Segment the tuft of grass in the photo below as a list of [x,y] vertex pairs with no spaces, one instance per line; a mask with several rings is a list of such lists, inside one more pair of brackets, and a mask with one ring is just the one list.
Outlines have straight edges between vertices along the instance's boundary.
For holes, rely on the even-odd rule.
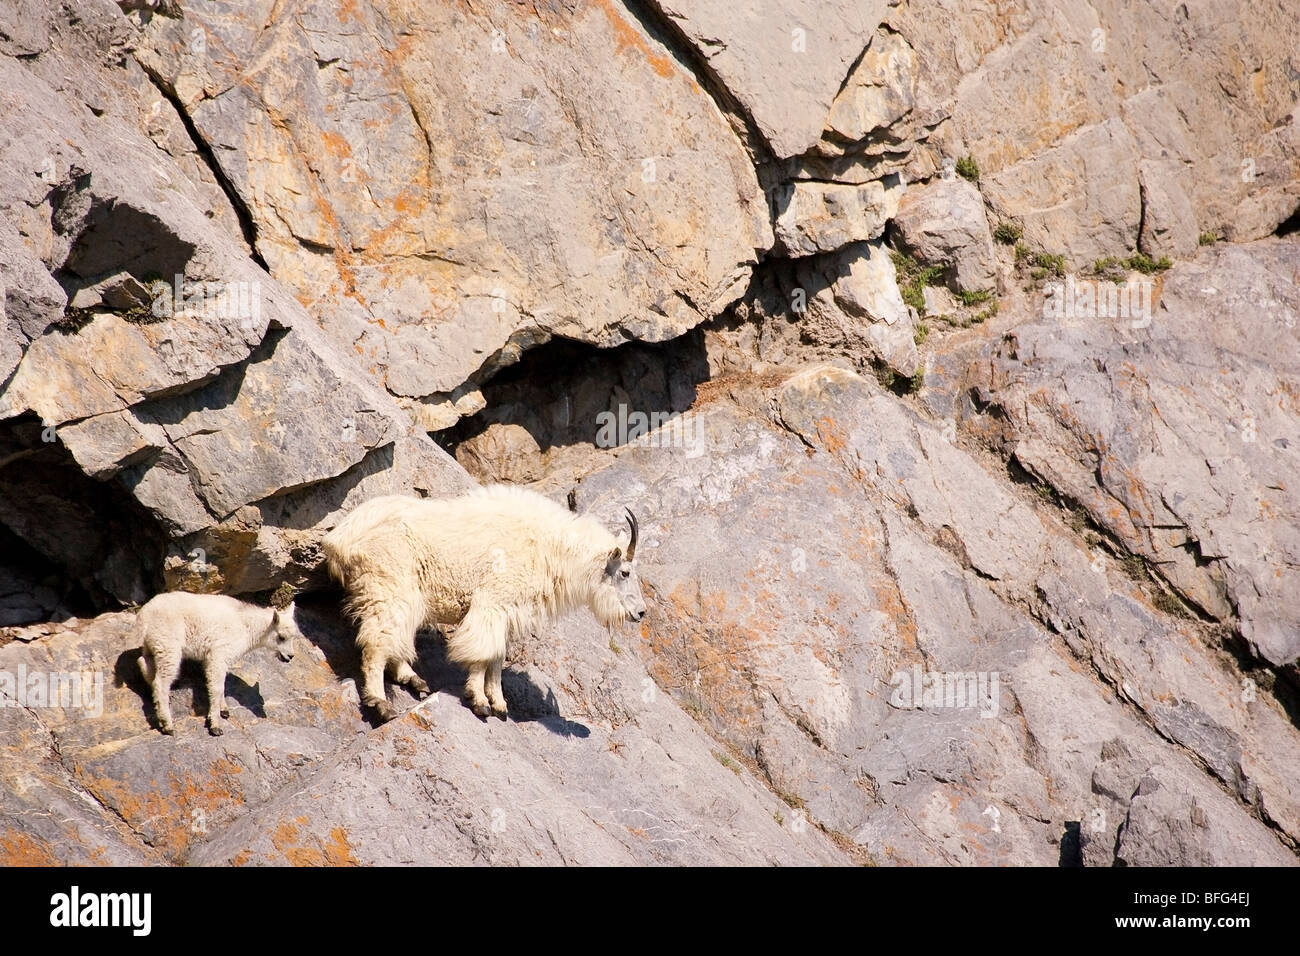
[[885,366],[881,366],[876,369],[876,378],[881,387],[888,390],[893,390],[895,386],[896,375],[893,370]]
[[980,324],[988,319],[997,315],[999,310],[998,304],[995,300],[985,309],[971,317],[970,324]]
[[1215,232],[1203,232],[1198,238],[1198,245],[1203,246],[1211,245],[1219,241],[1220,237]]
[[1033,486],[1035,492],[1038,497],[1045,502],[1050,503],[1055,503],[1055,492],[1051,486],[1040,481]]
[[1139,251],[1122,263],[1130,269],[1148,275],[1169,269],[1172,264],[1169,258],[1164,256],[1156,261]]
[[1117,284],[1121,283],[1126,279],[1125,260],[1110,256],[1094,260],[1092,267],[1093,274],[1102,279],[1111,281]]
[[1023,242],[1017,241],[1015,247],[1015,258],[1017,262],[1028,259],[1031,255],[1031,251],[1028,245]]
[[122,319],[137,325],[142,324],[149,324],[160,321],[160,318],[154,315],[150,307],[146,306],[137,305],[119,313]]
[[288,582],[282,582],[275,590],[272,595],[270,601],[270,605],[274,608],[282,610],[294,602],[298,590]]
[[63,318],[51,323],[51,328],[62,334],[69,335],[76,334],[93,320],[96,310],[70,307],[65,310]]
[[958,299],[963,305],[968,307],[980,304],[989,300],[993,294],[991,289],[982,290],[960,291],[956,293]]
[[955,167],[956,173],[971,182],[978,182],[980,174],[978,166],[974,158],[968,155],[957,160]]
[[924,344],[929,334],[929,326],[923,322],[917,325],[914,331],[914,342],[918,347]]
[[1151,580],[1144,557],[1135,553],[1125,556],[1121,563],[1122,570],[1132,580],[1139,583]]
[[924,294],[924,287],[938,284],[944,272],[943,266],[924,267],[913,258],[898,251],[891,251],[891,260],[895,266],[897,282],[904,302],[916,310],[918,315],[925,315]]
[[907,388],[908,394],[916,394],[924,387],[924,372],[923,368],[918,368],[909,379]]
[[1086,513],[1081,509],[1076,509],[1071,512],[1069,524],[1072,530],[1077,534],[1083,533],[1087,526],[1088,520]]
[[1014,245],[1018,243],[1023,234],[1023,230],[1020,226],[1008,221],[1004,221],[999,223],[993,232],[993,238],[998,242],[1005,245]]
[[918,284],[900,287],[900,292],[905,303],[915,309],[918,315],[925,315],[923,287]]
[[1042,270],[1040,275],[1034,277],[1039,278],[1049,273],[1058,277],[1065,276],[1066,266],[1064,254],[1052,254],[1039,252],[1031,254],[1030,263],[1036,270]]
[[1161,589],[1153,596],[1153,604],[1158,610],[1176,617],[1192,620],[1192,616],[1180,600],[1168,591]]
[[778,791],[779,796],[791,809],[805,809],[804,801],[801,798],[794,794]]
[[609,649],[615,654],[621,654],[621,647],[616,643],[612,637],[611,637],[609,641]]
[[719,751],[711,751],[716,759],[725,767],[731,770],[735,774],[740,775],[741,771],[741,767],[737,762],[727,755]]

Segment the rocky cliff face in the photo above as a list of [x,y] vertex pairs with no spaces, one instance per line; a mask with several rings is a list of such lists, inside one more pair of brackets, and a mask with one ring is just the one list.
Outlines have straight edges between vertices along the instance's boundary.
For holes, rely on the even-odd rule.
[[[1300,425],[1299,61],[1286,4],[969,4],[758,0],[737,10],[694,0],[474,4],[19,0],[0,13],[0,692],[0,859],[7,863],[587,863],[1292,864],[1300,847]],[[378,494],[449,495],[489,479],[524,482],[616,525],[625,505],[642,517],[641,573],[651,610],[637,631],[608,634],[581,617],[519,641],[504,683],[514,719],[483,725],[456,698],[460,678],[432,633],[416,667],[440,693],[380,728],[361,720],[351,630],[321,569],[320,536],[354,505]],[[226,735],[209,739],[196,716],[162,738],[136,670],[132,607],[165,588],[264,596],[283,580],[299,585],[306,647],[288,666],[253,653],[229,677],[234,712]],[[173,710],[203,712],[201,681],[181,680]]]

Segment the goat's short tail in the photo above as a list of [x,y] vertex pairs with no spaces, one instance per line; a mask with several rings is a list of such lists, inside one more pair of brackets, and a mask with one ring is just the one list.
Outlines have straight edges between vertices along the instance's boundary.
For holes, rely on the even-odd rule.
[[341,534],[336,533],[337,529],[325,536],[322,542],[322,549],[325,555],[327,568],[331,578],[345,587],[347,583],[347,572],[351,555]]
[[326,564],[331,577],[341,585],[347,586],[354,563],[364,554],[373,532],[373,522],[366,520],[369,516],[367,509],[355,509],[322,539],[322,549],[326,558]]
[[347,587],[360,566],[368,563],[368,556],[390,536],[402,534],[401,522],[410,509],[420,499],[399,495],[389,495],[371,499],[357,506],[340,520],[336,526],[325,535],[321,543],[330,575]]
[[155,663],[151,654],[146,650],[142,652],[138,662],[140,671],[146,682],[152,684],[155,674]]

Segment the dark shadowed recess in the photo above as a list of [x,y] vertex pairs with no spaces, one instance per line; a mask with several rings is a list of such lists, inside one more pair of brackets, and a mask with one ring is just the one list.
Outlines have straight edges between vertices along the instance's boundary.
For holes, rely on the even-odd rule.
[[1077,821],[1066,822],[1064,831],[1061,837],[1058,864],[1061,868],[1078,868],[1083,866],[1081,839],[1081,823]]
[[608,350],[560,338],[528,351],[518,363],[503,370],[481,388],[487,404],[480,412],[432,436],[450,453],[463,441],[479,434],[494,423],[520,425],[532,435],[543,452],[552,447],[595,442],[602,423],[601,413],[624,414],[684,413],[695,401],[697,386],[710,377],[702,332],[694,330],[664,343],[631,342]]
[[21,546],[0,554],[0,563],[27,573],[39,567],[51,588],[70,601],[69,611],[88,603],[99,609],[143,600],[160,589],[159,571],[165,547],[163,537],[154,520],[122,488],[86,477],[52,430],[44,429],[35,416],[25,416],[0,423],[0,523],[4,540],[17,539]]
[[1279,237],[1285,237],[1294,235],[1300,232],[1300,207],[1294,212],[1275,229],[1275,235]]
[[[121,463],[115,474],[100,481],[85,474],[59,438],[57,429],[44,427],[36,416],[28,415],[0,422],[0,529],[22,544],[24,552],[3,547],[6,538],[0,533],[0,567],[19,568],[32,562],[21,555],[28,552],[42,563],[44,588],[53,588],[61,598],[51,605],[47,589],[35,593],[35,600],[12,599],[15,620],[5,620],[7,574],[0,570],[0,626],[61,618],[77,613],[143,603],[164,588],[162,569],[169,545],[168,528],[133,497],[132,489],[153,467],[186,468],[171,450],[149,446]],[[225,370],[217,379],[190,382],[171,393],[136,406],[136,414],[153,423],[177,423],[193,412],[224,407],[236,398],[250,363],[269,360],[286,331],[273,329],[247,360]],[[22,609],[49,605],[45,614],[33,618]]]
[[176,273],[183,273],[194,251],[194,247],[177,236],[172,229],[154,215],[120,202],[93,200],[81,232],[68,255],[63,271],[84,279],[125,270],[141,280],[153,275],[169,279]]
[[57,565],[47,559],[6,527],[0,524],[0,627],[17,626],[93,613],[93,604],[83,588]]
[[194,252],[194,246],[182,239],[157,216],[113,199],[87,198],[80,191],[60,195],[57,191],[53,220],[59,232],[77,232],[63,266],[53,274],[71,300],[79,290],[117,273],[128,273],[142,284],[161,278],[171,283],[175,275],[184,274]]

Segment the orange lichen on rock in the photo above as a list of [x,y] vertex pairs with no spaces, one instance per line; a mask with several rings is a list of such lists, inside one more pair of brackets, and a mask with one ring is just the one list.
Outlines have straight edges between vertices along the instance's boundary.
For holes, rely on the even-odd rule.
[[61,861],[57,858],[47,844],[39,842],[29,835],[9,829],[0,835],[0,867],[43,867],[60,865]]
[[335,827],[330,831],[328,839],[323,841],[310,832],[300,837],[300,827],[304,827],[310,822],[306,816],[297,816],[294,821],[281,821],[273,831],[271,841],[276,850],[293,866],[357,866],[360,862],[354,857],[344,827]]
[[817,420],[816,425],[819,442],[827,451],[833,454],[840,452],[847,446],[847,437],[842,427],[829,417],[825,416]]
[[79,766],[75,774],[81,784],[102,802],[112,807],[134,830],[154,830],[151,843],[170,857],[178,856],[195,840],[201,837],[214,825],[233,817],[232,809],[244,803],[236,778],[243,768],[225,756],[211,762],[206,779],[179,779],[175,773],[169,774],[167,789],[138,793],[121,780],[89,775]]
[[615,9],[609,0],[597,0],[605,15],[615,36],[616,48],[619,53],[632,49],[642,54],[658,76],[665,78],[671,75],[673,71],[671,60],[665,56],[653,53],[645,41],[635,28],[624,19]]

